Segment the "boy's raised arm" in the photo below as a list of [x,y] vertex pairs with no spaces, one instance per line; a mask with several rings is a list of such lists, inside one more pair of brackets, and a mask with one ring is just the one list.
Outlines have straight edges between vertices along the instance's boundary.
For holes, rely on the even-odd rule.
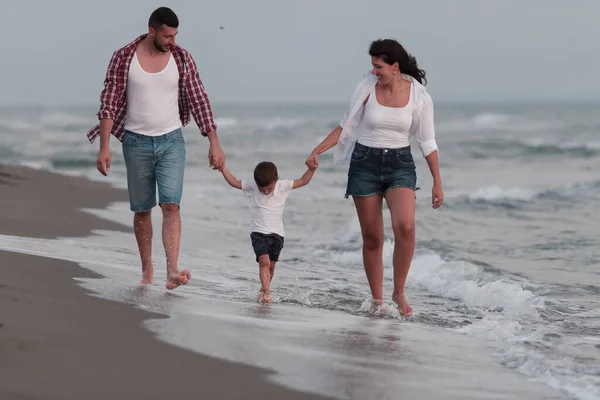
[[224,166],[221,171],[223,176],[228,183],[233,187],[241,190],[242,188],[242,182],[234,177],[228,169]]
[[311,180],[316,170],[316,168],[308,168],[307,170],[300,179],[297,179],[293,181],[293,185],[292,189],[296,189],[303,186],[307,185]]

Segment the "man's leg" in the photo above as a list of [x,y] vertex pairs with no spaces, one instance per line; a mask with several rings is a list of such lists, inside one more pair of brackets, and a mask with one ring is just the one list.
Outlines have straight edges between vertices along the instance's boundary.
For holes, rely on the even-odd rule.
[[152,240],[153,232],[151,216],[151,210],[156,204],[156,184],[154,166],[154,154],[151,139],[126,131],[123,142],[123,152],[127,173],[127,181],[130,204],[130,208],[134,213],[133,226],[142,265],[142,284],[151,284],[153,280],[152,247]]
[[167,262],[167,282],[166,287],[169,289],[174,289],[182,284],[187,284],[192,275],[188,270],[178,271],[178,260],[180,247],[181,229],[181,222],[178,204],[172,203],[161,204],[163,215],[162,236]]
[[152,244],[153,230],[151,216],[151,211],[146,211],[144,212],[138,212],[134,213],[134,231],[137,242],[142,264],[142,279],[140,283],[145,284],[153,284]]
[[191,277],[191,273],[187,270],[179,271],[178,262],[180,247],[181,229],[180,204],[182,195],[185,163],[185,143],[180,129],[167,135],[162,139],[157,151],[156,178],[159,194],[159,201],[163,214],[162,236],[167,262],[167,289],[174,289],[183,284],[187,284]]

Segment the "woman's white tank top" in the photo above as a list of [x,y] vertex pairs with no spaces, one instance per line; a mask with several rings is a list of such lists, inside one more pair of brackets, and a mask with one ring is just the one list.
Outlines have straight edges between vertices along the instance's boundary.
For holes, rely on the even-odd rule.
[[378,102],[376,96],[376,91],[374,87],[365,106],[364,115],[357,129],[358,143],[367,146],[377,148],[398,148],[405,147],[410,145],[410,129],[413,119],[413,85],[411,85],[409,100],[406,106],[401,108],[381,106]]

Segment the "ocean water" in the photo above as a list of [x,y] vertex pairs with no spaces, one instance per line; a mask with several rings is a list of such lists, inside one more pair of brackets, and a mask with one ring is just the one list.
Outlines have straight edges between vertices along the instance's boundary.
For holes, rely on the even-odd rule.
[[[98,295],[167,314],[171,318],[148,321],[146,326],[165,341],[205,354],[274,370],[272,379],[294,388],[350,399],[423,398],[600,399],[600,252],[597,210],[600,205],[600,116],[597,105],[489,105],[437,105],[436,112],[437,136],[446,201],[440,210],[431,210],[431,176],[417,147],[413,147],[418,173],[416,252],[407,283],[407,296],[416,313],[410,319],[401,318],[391,303],[393,234],[387,217],[384,253],[386,306],[373,312],[369,305],[369,292],[362,265],[360,231],[352,201],[343,198],[348,166],[331,164],[331,155],[324,155],[311,184],[290,194],[285,216],[286,242],[273,282],[274,304],[257,305],[258,272],[248,236],[249,206],[247,199],[207,166],[207,141],[192,124],[184,129],[187,145],[187,167],[182,208],[183,230],[180,266],[192,270],[193,279],[189,285],[167,293],[164,288],[164,256],[158,234],[154,241],[155,286],[138,287],[140,271],[136,245],[132,234],[100,231],[89,237],[46,240],[1,236],[0,248],[72,260],[103,275],[105,279],[80,281]],[[277,163],[282,179],[301,177],[308,152],[339,122],[345,105],[251,106],[216,105],[214,109],[229,169],[239,178],[251,179],[254,164],[265,159]],[[0,108],[0,162],[22,164],[106,181],[125,188],[125,169],[119,144],[112,141],[113,161],[108,180],[94,170],[98,144],[90,145],[84,134],[95,121],[94,107],[37,108]],[[125,202],[92,213],[129,225],[132,217]],[[160,211],[152,215],[159,233]]]

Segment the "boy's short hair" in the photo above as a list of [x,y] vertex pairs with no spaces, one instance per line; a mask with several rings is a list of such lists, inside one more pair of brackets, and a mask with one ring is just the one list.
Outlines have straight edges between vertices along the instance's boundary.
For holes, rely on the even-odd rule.
[[258,187],[264,187],[274,182],[278,179],[278,173],[277,168],[273,162],[264,161],[257,164],[254,171],[254,179]]

